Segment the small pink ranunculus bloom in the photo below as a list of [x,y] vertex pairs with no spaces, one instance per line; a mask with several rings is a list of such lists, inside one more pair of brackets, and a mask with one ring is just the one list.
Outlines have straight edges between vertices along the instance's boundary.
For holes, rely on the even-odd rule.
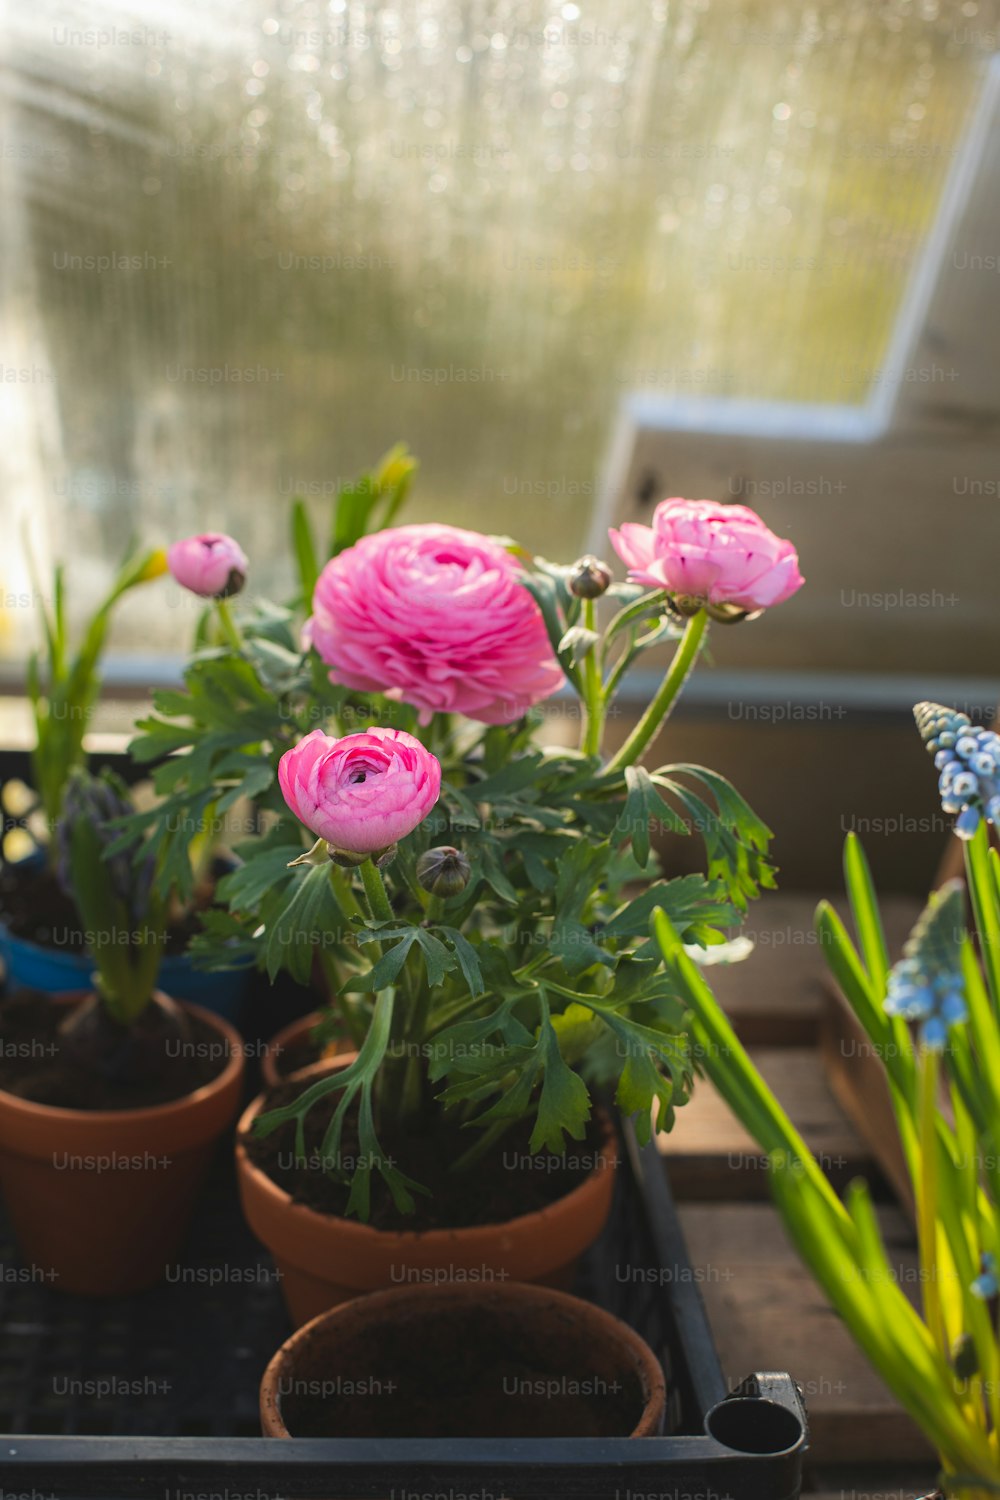
[[804,582],[799,570],[797,553],[792,543],[775,535],[752,509],[742,505],[670,497],[657,506],[651,527],[628,522],[609,533],[613,547],[628,567],[630,580],[651,588],[667,590],[670,594],[713,605],[730,605],[749,612],[764,609],[786,601]]
[[380,691],[417,707],[425,724],[435,711],[454,712],[491,725],[511,722],[560,687],[564,677],[553,653],[538,605],[519,581],[522,565],[502,544],[482,534],[441,524],[414,524],[367,535],[327,564],[317,583],[307,637],[331,669],[332,681],[360,691]]
[[167,550],[167,561],[170,572],[178,583],[201,597],[224,598],[238,593],[243,587],[249,566],[248,559],[237,542],[230,536],[220,533],[205,533],[174,542]]
[[390,847],[419,825],[438,801],[442,772],[438,759],[410,734],[400,730],[378,727],[338,739],[316,729],[280,758],[278,770],[279,785],[289,808],[309,830],[339,851],[364,856]]

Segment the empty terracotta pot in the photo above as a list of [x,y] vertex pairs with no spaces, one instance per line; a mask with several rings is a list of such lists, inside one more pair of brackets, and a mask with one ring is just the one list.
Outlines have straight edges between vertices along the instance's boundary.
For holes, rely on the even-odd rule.
[[[500,1223],[424,1231],[384,1231],[355,1220],[322,1214],[294,1200],[251,1161],[243,1141],[266,1102],[262,1094],[248,1107],[238,1125],[236,1149],[238,1181],[244,1213],[255,1234],[268,1247],[281,1274],[282,1288],[291,1317],[297,1326],[352,1297],[407,1282],[529,1282],[562,1287],[569,1285],[578,1257],[600,1235],[610,1211],[617,1160],[617,1140],[611,1119],[602,1115],[603,1133],[599,1165],[578,1187],[544,1208]],[[296,1078],[319,1077],[339,1064],[324,1063],[303,1071]],[[337,1060],[343,1067],[351,1058]]]
[[176,1255],[217,1140],[233,1120],[240,1103],[245,1053],[240,1035],[227,1021],[195,1005],[185,1005],[184,1009],[214,1031],[229,1054],[224,1068],[210,1083],[177,1100],[147,1108],[113,1111],[88,1111],[39,1105],[0,1090],[0,1180],[22,1257],[52,1288],[85,1295],[126,1295],[155,1283]]
[[261,1427],[267,1437],[488,1438],[655,1436],[662,1430],[667,1396],[661,1363],[636,1332],[603,1310],[562,1292],[514,1283],[487,1287],[455,1284],[392,1289],[349,1301],[306,1324],[283,1345],[267,1367],[260,1390]]

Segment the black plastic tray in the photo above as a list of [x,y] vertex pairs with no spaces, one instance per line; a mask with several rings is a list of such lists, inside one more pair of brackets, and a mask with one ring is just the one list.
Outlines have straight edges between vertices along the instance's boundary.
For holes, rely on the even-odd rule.
[[796,1500],[808,1430],[801,1397],[787,1374],[762,1372],[728,1393],[659,1154],[651,1147],[641,1154],[627,1131],[614,1211],[605,1234],[581,1264],[576,1290],[640,1330],[664,1363],[670,1394],[667,1437],[638,1440],[264,1440],[257,1436],[257,1387],[261,1372],[290,1329],[270,1260],[243,1224],[228,1159],[223,1152],[189,1236],[184,1260],[157,1289],[124,1300],[70,1298],[23,1276],[8,1234],[0,1241],[0,1433],[0,1490],[8,1497],[156,1496],[168,1500],[266,1500],[273,1496],[325,1497],[329,1500],[424,1500],[545,1500],[559,1496],[600,1500]]

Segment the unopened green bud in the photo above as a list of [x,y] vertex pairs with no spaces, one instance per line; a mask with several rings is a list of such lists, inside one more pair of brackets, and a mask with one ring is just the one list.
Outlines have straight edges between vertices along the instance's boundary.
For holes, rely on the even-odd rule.
[[569,578],[569,590],[575,597],[586,600],[596,599],[604,594],[612,582],[612,572],[607,564],[592,554],[588,554],[581,557],[572,567]]
[[467,886],[471,872],[470,860],[459,850],[450,846],[438,846],[427,851],[418,859],[416,867],[417,878],[425,890],[438,897],[447,898],[461,893]]

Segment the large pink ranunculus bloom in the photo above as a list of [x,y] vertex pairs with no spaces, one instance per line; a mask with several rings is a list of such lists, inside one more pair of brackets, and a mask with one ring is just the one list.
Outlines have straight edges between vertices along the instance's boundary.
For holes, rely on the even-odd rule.
[[175,580],[183,586],[201,597],[222,598],[236,594],[242,589],[248,569],[248,559],[237,542],[229,535],[218,533],[207,533],[193,536],[174,542],[167,550],[168,567]]
[[280,758],[277,777],[287,805],[306,827],[340,851],[364,856],[388,848],[419,825],[440,797],[441,763],[415,737],[396,729],[378,727],[338,739],[316,729]]
[[330,668],[332,681],[361,691],[380,691],[418,707],[423,723],[436,711],[455,712],[485,723],[500,724],[515,720],[562,685],[563,676],[551,648],[539,607],[519,581],[522,565],[498,542],[479,533],[438,524],[415,524],[383,531],[363,538],[328,563],[317,582],[307,636]]
[[651,527],[629,522],[608,533],[613,546],[628,568],[631,581],[689,599],[716,605],[732,605],[748,611],[762,610],[787,600],[804,582],[799,570],[797,553],[792,543],[775,535],[754,511],[746,506],[670,497],[657,506]]

